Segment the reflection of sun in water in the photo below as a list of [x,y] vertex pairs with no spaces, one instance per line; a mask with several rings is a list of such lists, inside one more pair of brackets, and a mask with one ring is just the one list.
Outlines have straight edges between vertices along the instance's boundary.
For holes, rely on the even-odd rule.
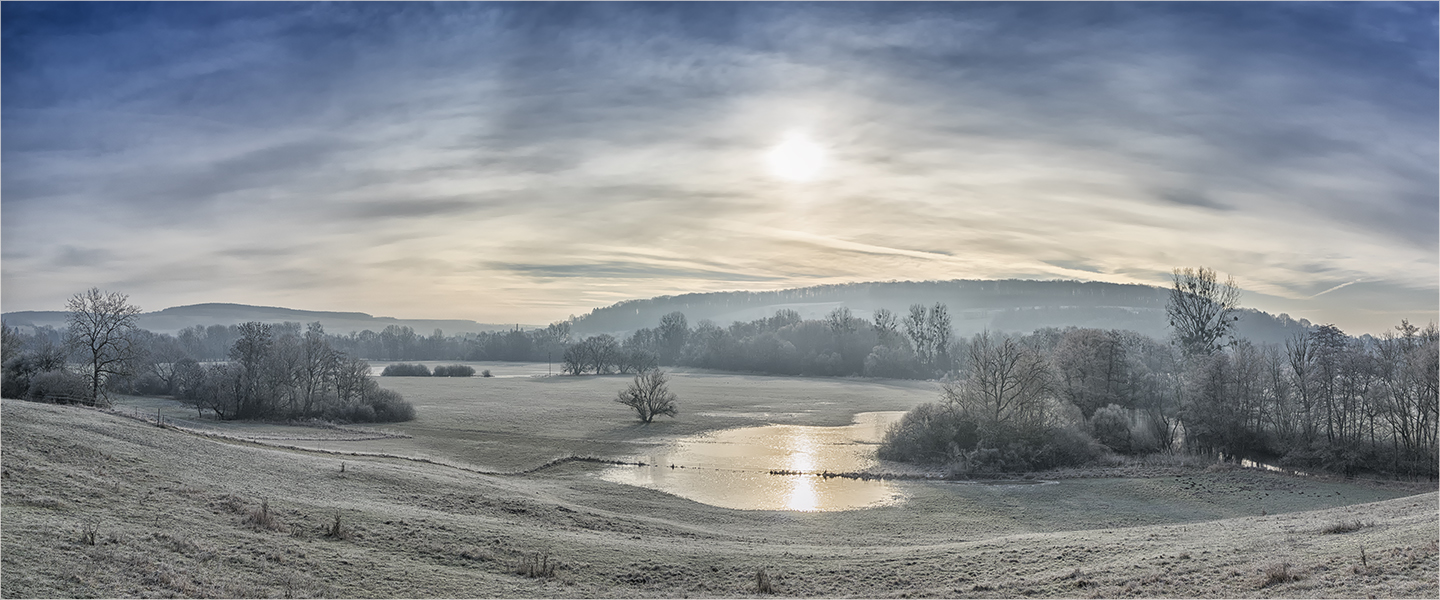
[[[785,506],[790,510],[803,511],[816,511],[819,505],[819,499],[815,488],[816,478],[810,475],[792,475],[787,477],[793,484]],[[814,453],[816,449],[814,442],[808,435],[802,434],[794,439],[794,445],[787,458],[789,463],[788,470],[803,473],[807,473],[816,468]]]
[[816,178],[824,161],[824,151],[821,146],[802,135],[792,133],[782,142],[770,150],[766,157],[771,173],[781,179],[793,182],[807,182]]

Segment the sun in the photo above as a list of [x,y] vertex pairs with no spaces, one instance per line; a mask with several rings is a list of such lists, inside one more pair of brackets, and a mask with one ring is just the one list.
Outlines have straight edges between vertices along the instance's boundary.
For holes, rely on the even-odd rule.
[[824,163],[824,148],[800,134],[790,134],[785,140],[770,150],[766,157],[771,174],[780,179],[793,182],[808,182],[817,178]]

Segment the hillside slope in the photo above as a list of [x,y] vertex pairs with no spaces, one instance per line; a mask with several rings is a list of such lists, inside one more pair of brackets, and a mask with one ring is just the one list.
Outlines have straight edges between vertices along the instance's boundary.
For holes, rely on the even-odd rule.
[[[528,476],[490,476],[402,460],[320,455],[198,437],[91,410],[3,400],[0,405],[3,434],[3,528],[0,532],[0,593],[5,597],[129,597],[163,595],[239,597],[658,597],[755,595],[758,569],[774,578],[775,595],[895,597],[902,595],[1013,597],[1018,596],[1433,597],[1437,596],[1436,493],[1324,510],[1165,525],[1076,530],[1046,525],[1043,509],[1026,531],[935,527],[922,506],[815,514],[719,509],[596,479],[590,467],[574,464]],[[552,578],[531,578],[516,572],[529,558],[559,562]],[[1353,533],[1325,533],[1327,527],[1358,521]],[[341,536],[327,535],[339,519]]]
[[[827,285],[766,292],[722,292],[689,294],[623,301],[609,307],[597,308],[577,320],[572,328],[579,333],[625,333],[644,327],[655,327],[663,315],[677,310],[685,314],[691,326],[705,318],[723,327],[734,321],[748,321],[773,315],[777,309],[795,310],[805,319],[820,319],[836,307],[847,306],[857,316],[871,319],[876,309],[885,308],[903,317],[911,304],[946,303],[956,334],[967,337],[984,330],[1027,333],[1038,328],[1071,326],[1131,330],[1161,339],[1170,334],[1165,310],[1169,292],[1166,288],[1143,285],[1077,281],[988,280],[914,281]],[[1305,326],[1296,321],[1251,309],[1242,311],[1238,334],[1255,342],[1282,343],[1296,332],[1303,332]]]
[[[167,308],[159,311],[143,313],[137,318],[138,326],[153,332],[175,334],[180,330],[191,326],[232,325],[252,321],[271,323],[294,322],[305,324],[319,321],[329,333],[342,335],[365,330],[379,332],[392,325],[410,327],[423,336],[438,328],[448,335],[510,329],[514,324],[486,324],[468,320],[400,319],[389,317],[376,317],[365,313],[314,311],[224,303],[208,303]],[[58,329],[66,326],[67,313],[63,311],[22,311],[3,314],[6,324],[12,326],[49,326]]]

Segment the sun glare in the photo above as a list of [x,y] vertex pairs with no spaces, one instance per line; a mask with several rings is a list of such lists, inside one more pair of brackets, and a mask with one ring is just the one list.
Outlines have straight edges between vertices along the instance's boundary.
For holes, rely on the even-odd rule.
[[805,182],[815,180],[823,164],[824,152],[821,146],[800,134],[792,134],[771,150],[766,157],[771,172],[775,177],[792,182]]

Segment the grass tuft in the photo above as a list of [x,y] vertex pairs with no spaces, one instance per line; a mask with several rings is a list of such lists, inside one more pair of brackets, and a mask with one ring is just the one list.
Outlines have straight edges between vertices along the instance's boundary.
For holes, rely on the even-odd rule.
[[1338,534],[1349,533],[1367,527],[1374,526],[1374,521],[1362,523],[1359,519],[1354,521],[1342,521],[1334,523],[1320,530],[1322,534]]
[[756,572],[756,587],[757,593],[771,594],[775,591],[772,579],[766,570],[762,567]]
[[340,540],[346,540],[350,539],[352,532],[343,524],[341,515],[336,514],[333,522],[325,531],[325,537]]
[[536,553],[523,555],[516,568],[515,572],[526,577],[551,579],[555,577],[555,571],[558,565],[558,561],[551,560],[551,557],[547,554]]
[[98,528],[98,523],[92,522],[88,522],[81,525],[80,543],[86,545],[94,546],[97,542]]
[[281,532],[288,532],[288,527],[275,516],[268,507],[268,500],[263,500],[261,506],[257,509],[250,510],[245,520],[246,523],[250,525],[256,530],[267,530]]
[[1273,564],[1265,568],[1263,575],[1258,586],[1261,589],[1276,585],[1292,582],[1300,579],[1299,574],[1293,571],[1290,562]]

